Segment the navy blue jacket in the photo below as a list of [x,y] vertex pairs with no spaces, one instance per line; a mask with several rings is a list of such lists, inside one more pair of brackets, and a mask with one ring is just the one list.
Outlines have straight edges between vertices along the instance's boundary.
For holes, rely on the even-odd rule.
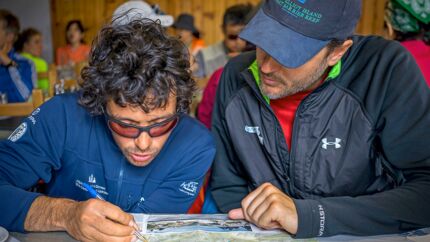
[[215,149],[213,138],[205,127],[189,116],[183,115],[156,158],[147,167],[135,167],[127,161],[113,139],[103,115],[91,116],[86,109],[77,103],[78,94],[69,94],[55,97],[34,111],[15,131],[7,140],[0,142],[0,225],[12,231],[24,231],[23,225],[29,208],[34,199],[41,194],[25,191],[33,186],[41,179],[47,183],[47,195],[53,197],[62,197],[81,201],[89,199],[90,195],[82,186],[83,182],[90,184],[108,201],[119,206],[126,212],[143,213],[185,213],[197,196],[203,179],[213,160]]

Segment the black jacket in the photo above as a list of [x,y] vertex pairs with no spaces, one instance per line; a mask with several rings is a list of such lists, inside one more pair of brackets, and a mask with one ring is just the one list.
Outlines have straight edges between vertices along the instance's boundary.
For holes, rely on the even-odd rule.
[[401,232],[430,225],[430,92],[419,69],[410,54],[398,43],[377,37],[355,37],[353,45],[342,59],[341,73],[335,78],[325,82],[302,101],[296,113],[293,130],[291,153],[288,149],[281,127],[269,105],[264,99],[248,67],[255,59],[255,53],[246,53],[230,61],[225,68],[219,85],[213,114],[212,127],[217,143],[217,152],[212,175],[212,193],[219,208],[223,212],[240,207],[241,200],[250,192],[266,181],[272,183],[294,199],[298,214],[298,228],[297,237],[329,236],[337,234],[369,235]]

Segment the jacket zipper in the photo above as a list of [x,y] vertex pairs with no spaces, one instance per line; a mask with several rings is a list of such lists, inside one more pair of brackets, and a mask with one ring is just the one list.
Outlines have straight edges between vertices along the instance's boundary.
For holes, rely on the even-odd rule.
[[312,95],[314,92],[323,88],[327,85],[327,82],[324,82],[310,93],[300,102],[295,114],[294,119],[292,133],[291,145],[291,149],[289,155],[290,155],[289,159],[290,163],[290,167],[289,174],[291,179],[290,180],[291,187],[290,190],[292,196],[295,197],[294,177],[295,155],[294,157],[296,146],[297,140],[296,136],[297,136],[299,126],[299,122],[296,122],[298,119],[299,114],[301,113],[302,105],[306,101],[308,97]]
[[[272,115],[272,117],[277,126],[274,126],[274,131],[276,142],[274,143],[278,143],[280,138],[276,129],[281,126],[269,104],[265,101],[261,95],[261,93],[257,92],[251,85],[251,88],[257,98],[266,108]],[[285,164],[283,164],[282,158],[283,157],[279,155],[279,156],[281,160],[281,165],[285,173],[280,175],[285,178],[285,182],[287,183],[291,181],[293,179],[289,179],[292,178],[288,176],[288,172],[285,168]],[[286,162],[291,163],[289,158],[291,153],[288,150],[288,145],[286,144],[285,137],[283,141],[287,148],[288,160]],[[247,81],[251,82],[254,80],[250,80],[248,75],[250,75],[251,74],[247,71],[245,76],[245,72],[244,75],[243,75]],[[288,183],[286,187],[287,191],[290,190]]]
[[307,96],[300,102],[300,103],[296,111],[294,118],[293,126],[292,131],[291,145],[291,149],[289,153],[289,158],[290,164],[289,168],[290,184],[290,190],[291,196],[295,197],[294,177],[294,166],[295,161],[294,156],[296,144],[297,143],[296,141],[297,131],[299,124],[299,123],[295,121],[297,120],[300,109]]
[[115,203],[118,206],[120,206],[119,202],[121,189],[123,181],[124,168],[125,160],[125,156],[121,161],[121,168],[119,172],[119,174],[117,186],[117,191]]
[[[297,109],[295,114],[292,132],[291,147],[290,151],[286,151],[289,155],[288,159],[289,165],[288,172],[287,170],[288,175],[285,173],[285,178],[287,182],[291,185],[287,187],[292,197],[295,197],[294,184],[294,168],[295,158],[294,160],[295,147],[297,131],[299,125],[296,121],[299,113],[300,113],[302,105],[308,97],[314,93],[314,92],[323,88],[328,84],[325,80],[320,86],[315,89],[302,100],[299,105]],[[273,116],[274,119],[278,126],[280,126],[280,124],[272,110],[265,100],[261,97],[261,93],[256,92],[251,84],[251,88],[257,97],[260,102],[262,102]],[[252,82],[254,80],[249,80],[247,76],[243,75],[248,82]],[[277,134],[275,136],[277,144],[279,139]],[[247,70],[246,74],[253,76]],[[276,133],[276,126],[274,129],[275,135]],[[288,144],[287,147],[288,149]]]

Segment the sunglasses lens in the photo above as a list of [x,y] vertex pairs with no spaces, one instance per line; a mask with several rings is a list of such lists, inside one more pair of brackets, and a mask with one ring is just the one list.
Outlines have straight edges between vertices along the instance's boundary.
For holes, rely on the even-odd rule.
[[138,136],[140,132],[139,131],[138,129],[132,127],[124,126],[118,123],[109,120],[108,123],[111,129],[116,133],[121,136],[129,138],[134,138]]
[[149,131],[150,136],[155,137],[161,136],[165,134],[171,130],[175,127],[178,121],[178,117],[176,117],[176,118],[164,124],[151,128]]

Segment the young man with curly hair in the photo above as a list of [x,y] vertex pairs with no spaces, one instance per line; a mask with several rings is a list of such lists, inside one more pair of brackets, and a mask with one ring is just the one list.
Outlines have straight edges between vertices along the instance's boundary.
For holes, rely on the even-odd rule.
[[[0,142],[0,225],[12,231],[41,231],[64,230],[78,240],[105,241],[129,241],[133,239],[133,218],[126,212],[143,213],[185,213],[193,202],[201,186],[204,175],[210,166],[215,153],[215,147],[211,136],[204,126],[186,115],[192,96],[195,84],[190,75],[187,50],[180,41],[167,35],[160,24],[148,19],[123,24],[111,24],[103,28],[94,42],[88,66],[82,70],[83,83],[81,93],[57,96],[32,113],[6,141]],[[47,183],[46,195],[25,191],[36,184],[40,179]],[[88,184],[95,189],[104,200],[92,199],[86,188]]]

